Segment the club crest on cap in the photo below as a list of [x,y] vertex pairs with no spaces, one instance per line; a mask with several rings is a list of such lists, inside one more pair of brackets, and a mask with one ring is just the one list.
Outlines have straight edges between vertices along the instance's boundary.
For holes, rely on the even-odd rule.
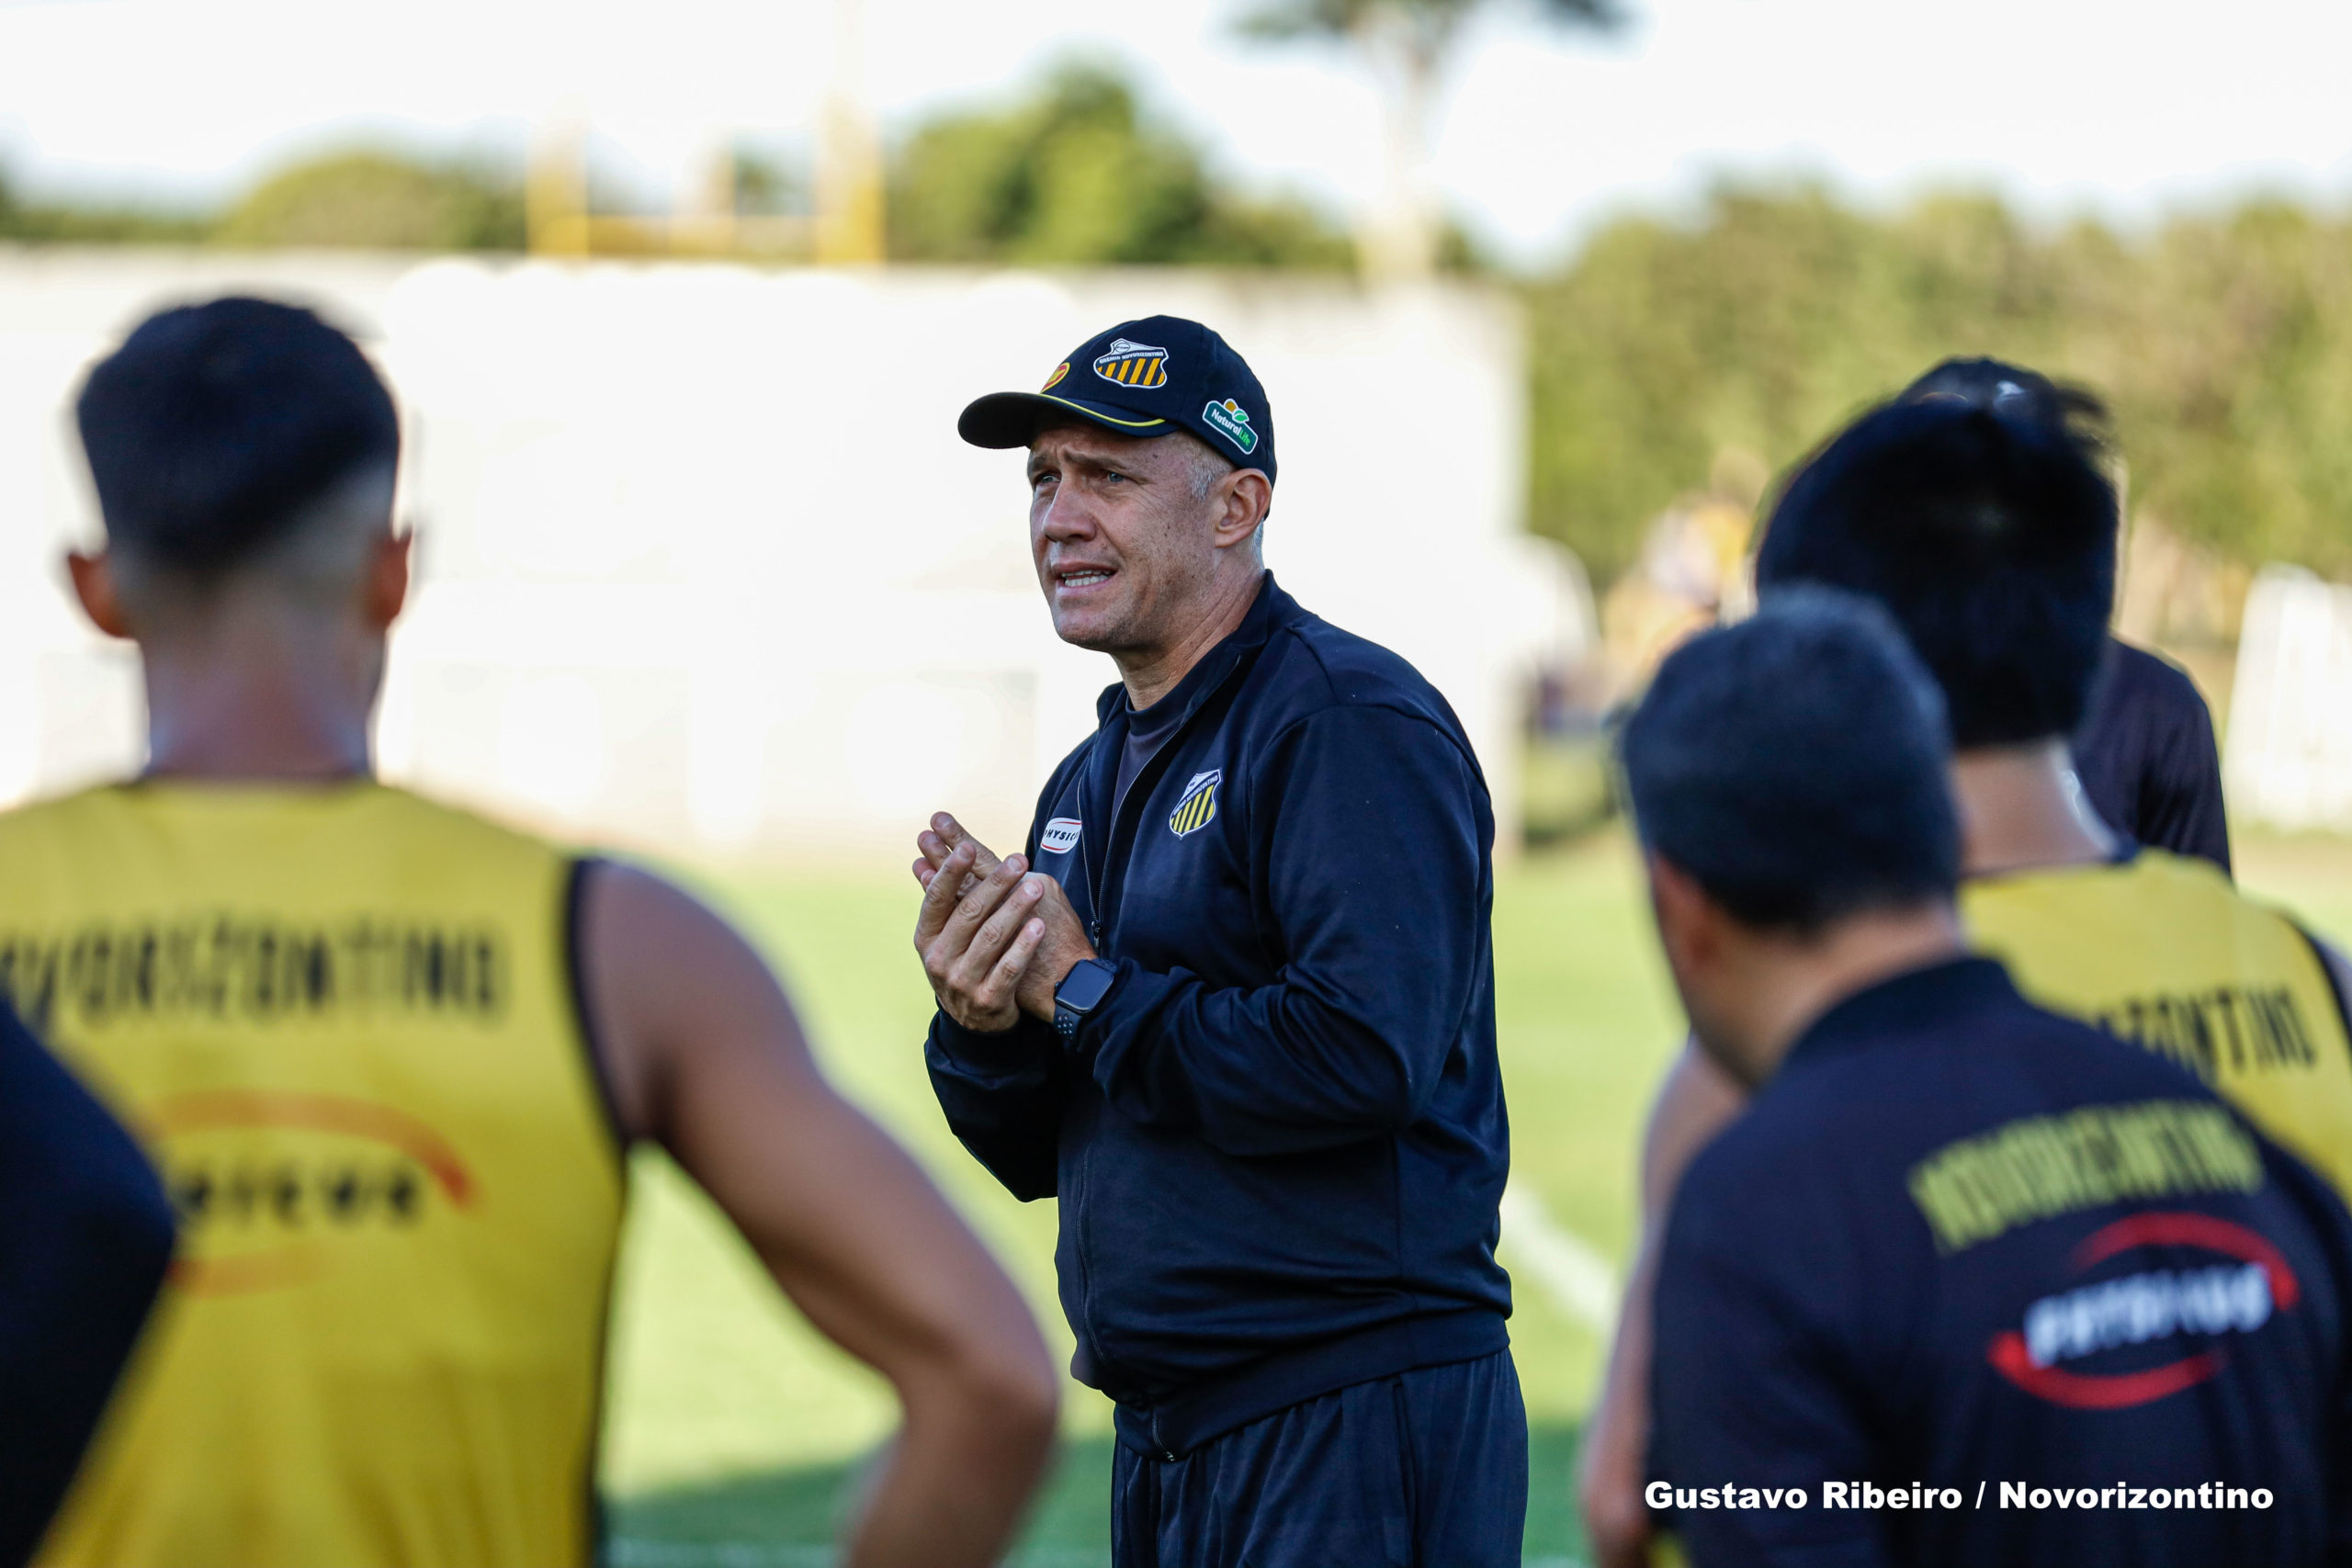
[[1245,456],[1254,453],[1259,438],[1258,433],[1249,423],[1249,414],[1231,398],[1219,401],[1211,400],[1202,412],[1204,421],[1231,442]]
[[1058,365],[1046,381],[1040,390],[1048,391],[1060,383],[1069,372],[1070,365],[1066,361]]
[[1124,386],[1153,389],[1164,385],[1168,379],[1166,368],[1168,351],[1163,347],[1142,344],[1122,338],[1114,339],[1106,351],[1091,362],[1095,373],[1106,379]]

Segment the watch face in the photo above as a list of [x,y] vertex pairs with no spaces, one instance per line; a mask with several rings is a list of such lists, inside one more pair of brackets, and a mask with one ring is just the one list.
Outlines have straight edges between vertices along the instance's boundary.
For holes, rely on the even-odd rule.
[[1090,1010],[1099,1003],[1109,988],[1115,973],[1110,966],[1096,960],[1081,960],[1064,979],[1054,996],[1057,1003],[1081,1012]]

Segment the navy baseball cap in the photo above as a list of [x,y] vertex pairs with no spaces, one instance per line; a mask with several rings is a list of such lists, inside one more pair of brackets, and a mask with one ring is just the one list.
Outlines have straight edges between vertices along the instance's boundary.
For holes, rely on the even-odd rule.
[[1271,412],[1263,389],[1246,363],[1217,333],[1201,323],[1165,315],[1120,323],[1087,341],[1054,368],[1039,391],[990,393],[971,402],[958,418],[958,434],[971,445],[990,448],[1026,447],[1042,429],[1082,421],[1128,436],[1159,436],[1182,428],[1240,468],[1260,468],[1272,482],[1277,471]]

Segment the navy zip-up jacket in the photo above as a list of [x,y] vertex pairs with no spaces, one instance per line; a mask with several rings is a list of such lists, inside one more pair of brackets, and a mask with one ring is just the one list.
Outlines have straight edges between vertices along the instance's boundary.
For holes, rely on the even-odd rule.
[[1184,716],[1112,813],[1127,724],[1121,687],[1102,694],[1100,728],[1064,761],[1044,789],[1026,845],[1032,864],[1058,881],[1117,979],[1069,1047],[1040,1020],[982,1034],[936,1015],[925,1052],[936,1094],[958,1138],[1020,1199],[1060,1198],[1059,1292],[1077,1339],[1073,1373],[1117,1400],[1121,1438],[1143,1452],[1171,1457],[1250,1420],[1344,1385],[1504,1348],[1510,1283],[1494,1258],[1509,1148],[1495,1034],[1490,942],[1492,811],[1470,742],[1446,703],[1403,659],[1306,613],[1267,576],[1247,618],[1166,696]]

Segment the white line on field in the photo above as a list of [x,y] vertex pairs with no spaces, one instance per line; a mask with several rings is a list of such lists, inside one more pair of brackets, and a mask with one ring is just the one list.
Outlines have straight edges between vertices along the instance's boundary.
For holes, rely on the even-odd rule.
[[1504,1235],[1514,1266],[1535,1278],[1556,1306],[1577,1321],[1604,1335],[1613,1328],[1621,1288],[1615,1269],[1608,1258],[1577,1235],[1556,1223],[1534,1191],[1515,1181],[1508,1185],[1500,1204]]

